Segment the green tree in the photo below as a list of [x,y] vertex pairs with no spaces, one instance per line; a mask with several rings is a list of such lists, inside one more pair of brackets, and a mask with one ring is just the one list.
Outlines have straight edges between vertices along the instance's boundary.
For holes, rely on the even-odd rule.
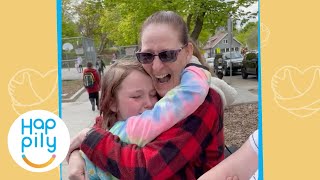
[[75,7],[76,11],[77,14],[79,18],[77,21],[77,25],[81,35],[87,37],[94,39],[96,45],[98,45],[97,47],[99,55],[105,48],[107,43],[108,43],[107,32],[103,31],[101,24],[100,26],[100,21],[102,17],[105,10],[103,0],[83,0],[80,4]]
[[258,33],[257,29],[253,30],[252,30],[248,37],[247,42],[249,49],[257,49],[258,47]]
[[249,47],[249,49],[257,49],[258,43],[258,36],[257,38],[258,30],[258,23],[256,22],[250,22],[244,26],[241,30],[235,33],[235,36],[237,40],[238,40],[244,45]]
[[77,26],[75,22],[73,20],[74,13],[72,5],[72,1],[70,0],[63,0],[62,3],[62,37],[74,37],[79,36],[79,31],[77,30]]
[[206,42],[209,36],[213,35],[215,33],[215,29],[220,26],[225,26],[230,12],[235,19],[240,19],[243,12],[238,8],[243,7],[247,7],[258,0],[239,0],[235,2],[226,2],[219,0],[161,0],[134,0],[83,0],[80,5],[76,8],[78,17],[77,24],[81,34],[90,37],[94,37],[95,40],[100,42],[100,52],[109,40],[109,44],[122,45],[126,45],[137,44],[139,40],[139,30],[144,20],[153,13],[160,10],[172,10],[183,16],[187,23],[189,29],[190,37],[197,42],[202,43]]
[[[185,0],[185,5],[182,10],[185,14],[187,20],[186,21],[189,28],[191,38],[196,41],[202,36],[204,36],[199,39],[208,39],[206,38],[202,38],[207,36],[207,32],[209,32],[213,35],[217,27],[222,26],[226,26],[227,20],[230,13],[233,17],[234,21],[241,19],[245,19],[250,18],[244,16],[243,11],[239,7],[247,7],[258,1],[254,0],[241,0],[230,2],[226,2],[218,0]],[[246,14],[252,14],[250,17],[256,15],[251,13]]]

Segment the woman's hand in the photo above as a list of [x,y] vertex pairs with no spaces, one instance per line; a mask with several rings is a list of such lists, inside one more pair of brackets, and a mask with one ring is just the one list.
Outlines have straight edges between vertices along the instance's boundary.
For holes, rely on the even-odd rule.
[[86,128],[81,131],[71,140],[69,149],[68,153],[66,157],[66,160],[69,164],[69,159],[72,152],[77,149],[80,148],[81,143],[82,143],[86,136],[89,130],[91,130],[91,128]]

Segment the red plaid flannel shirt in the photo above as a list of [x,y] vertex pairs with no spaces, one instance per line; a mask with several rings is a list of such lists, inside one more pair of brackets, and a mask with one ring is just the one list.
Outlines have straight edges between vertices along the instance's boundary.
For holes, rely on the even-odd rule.
[[221,99],[218,93],[211,89],[210,90],[204,102],[193,114],[160,135],[150,143],[143,147],[139,147],[133,144],[127,144],[120,141],[119,137],[112,134],[102,129],[96,128],[89,134],[81,145],[81,149],[88,157],[91,161],[103,170],[109,172],[114,176],[121,179],[195,179],[216,165],[224,159],[224,146],[223,123],[223,107]]

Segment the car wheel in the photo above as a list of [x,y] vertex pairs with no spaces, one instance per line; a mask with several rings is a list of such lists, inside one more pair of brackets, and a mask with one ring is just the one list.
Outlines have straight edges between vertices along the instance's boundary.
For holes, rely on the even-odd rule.
[[247,79],[248,75],[245,68],[242,68],[241,72],[242,76],[243,79]]
[[223,78],[223,73],[222,72],[218,72],[217,75],[218,78],[221,79]]
[[229,74],[226,68],[223,69],[223,74],[224,76],[228,76]]

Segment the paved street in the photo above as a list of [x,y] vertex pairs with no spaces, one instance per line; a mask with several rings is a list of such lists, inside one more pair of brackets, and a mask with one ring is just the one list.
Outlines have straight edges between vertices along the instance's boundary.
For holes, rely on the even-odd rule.
[[[85,92],[74,102],[66,103],[62,103],[62,118],[66,124],[69,130],[70,136],[71,137],[75,136],[78,132],[84,128],[92,126],[94,122],[95,117],[98,115],[98,111],[91,111],[91,105],[88,98],[88,94]],[[248,79],[242,79],[241,75],[239,74],[232,77],[230,85],[234,87],[238,92],[238,96],[234,103],[235,104],[251,102],[257,102],[258,98],[257,93],[257,81],[255,76],[249,76]],[[62,69],[62,79],[81,79],[82,74],[77,72],[75,68],[71,68],[70,71],[67,69]],[[67,180],[67,163],[63,161],[62,166],[62,179]],[[222,77],[228,83],[230,83],[229,75],[228,77]]]
[[256,76],[250,75],[249,75],[247,79],[242,79],[241,73],[239,73],[231,77],[231,85],[230,82],[230,76],[223,77],[223,80],[236,89],[238,93],[238,95],[234,103],[232,104],[238,104],[252,102],[257,102],[258,98],[257,92],[258,88],[258,82],[256,78]]

